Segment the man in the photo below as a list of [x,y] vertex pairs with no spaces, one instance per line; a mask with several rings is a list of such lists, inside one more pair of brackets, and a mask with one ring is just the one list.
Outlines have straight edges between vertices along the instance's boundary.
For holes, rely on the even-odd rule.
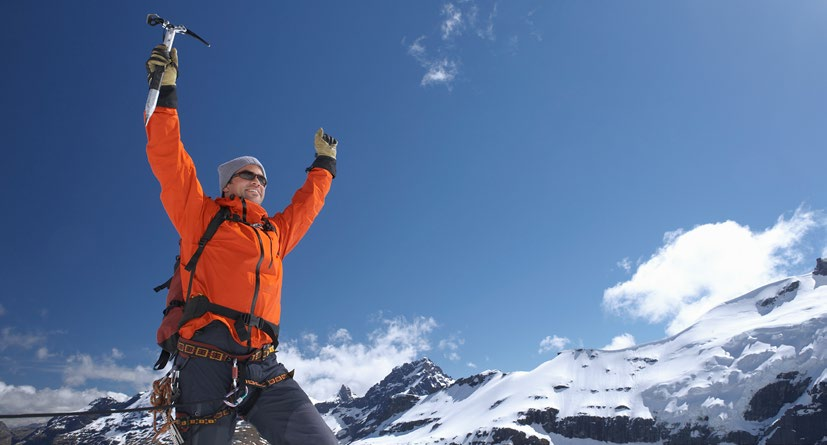
[[[308,172],[306,181],[283,212],[270,217],[261,205],[265,196],[267,177],[263,165],[254,157],[244,155],[218,166],[220,198],[213,199],[205,194],[197,177],[193,161],[181,143],[177,105],[176,83],[178,66],[177,52],[160,45],[154,48],[146,66],[150,78],[156,70],[165,69],[158,104],[147,126],[147,155],[151,168],[161,185],[161,201],[181,238],[179,271],[186,302],[174,368],[178,373],[177,424],[186,443],[196,445],[230,444],[238,416],[245,418],[273,445],[337,444],[336,439],[304,392],[276,357],[282,278],[282,260],[302,238],[322,208],[336,170],[336,140],[319,129],[315,136],[316,157]],[[198,244],[211,225],[219,224],[207,243]],[[216,222],[216,216],[223,208],[229,210]]]

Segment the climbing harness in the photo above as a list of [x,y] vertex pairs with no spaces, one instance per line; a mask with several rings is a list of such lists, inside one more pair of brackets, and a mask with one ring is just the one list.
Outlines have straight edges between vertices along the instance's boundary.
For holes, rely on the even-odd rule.
[[250,361],[253,362],[260,361],[277,352],[274,345],[267,345],[249,354],[239,355],[231,354],[211,345],[187,339],[179,338],[177,345],[177,350],[182,357],[196,357],[205,358],[218,361],[225,361],[238,360],[244,362]]
[[211,415],[199,417],[192,417],[178,410],[173,414],[172,409],[179,394],[178,382],[179,370],[174,368],[164,377],[153,384],[153,393],[150,400],[153,406],[161,407],[153,411],[153,429],[156,433],[152,440],[156,442],[163,433],[170,432],[176,444],[181,444],[181,432],[186,432],[191,426],[210,425],[235,412],[240,405],[246,401],[251,394],[250,387],[261,390],[294,377],[295,370],[281,374],[262,382],[249,379],[240,380],[239,364],[261,361],[277,352],[275,345],[268,345],[249,354],[238,355],[229,353],[211,345],[188,339],[179,338],[177,345],[178,353],[185,358],[197,357],[217,361],[231,363],[231,389],[222,400],[226,407]]

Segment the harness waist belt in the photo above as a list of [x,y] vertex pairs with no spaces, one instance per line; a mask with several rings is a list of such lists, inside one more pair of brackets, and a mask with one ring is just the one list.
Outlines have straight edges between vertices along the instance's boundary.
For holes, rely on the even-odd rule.
[[271,344],[256,350],[249,354],[240,355],[227,353],[227,352],[213,346],[195,341],[181,338],[177,344],[177,350],[184,356],[199,357],[219,361],[230,361],[234,359],[241,362],[248,361],[260,361],[269,356],[277,352],[275,347]]

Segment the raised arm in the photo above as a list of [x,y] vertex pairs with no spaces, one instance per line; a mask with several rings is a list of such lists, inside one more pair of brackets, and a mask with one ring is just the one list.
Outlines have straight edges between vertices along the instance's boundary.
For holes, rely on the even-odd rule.
[[303,186],[295,193],[290,203],[283,211],[272,218],[280,234],[280,251],[284,257],[294,248],[307,231],[323,207],[325,198],[330,189],[332,181],[336,174],[336,166],[337,140],[327,134],[320,128],[315,135],[314,144],[316,151],[316,157],[314,162],[308,170],[308,175]]
[[146,67],[150,77],[153,70],[164,65],[165,69],[157,107],[146,127],[148,141],[146,150],[151,169],[161,185],[161,199],[166,211],[179,234],[183,236],[185,226],[190,218],[201,218],[205,195],[196,175],[194,163],[181,142],[179,121],[177,111],[177,89],[176,85],[178,66],[177,49],[170,54],[163,45],[158,45],[153,51]]

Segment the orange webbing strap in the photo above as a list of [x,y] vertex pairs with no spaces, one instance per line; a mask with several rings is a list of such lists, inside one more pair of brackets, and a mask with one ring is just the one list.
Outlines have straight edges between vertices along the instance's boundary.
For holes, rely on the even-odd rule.
[[286,373],[281,374],[265,381],[266,382],[257,382],[249,379],[245,380],[246,384],[260,388],[265,388],[294,377],[295,369]]
[[196,357],[205,358],[218,361],[230,361],[235,359],[241,362],[250,361],[260,361],[269,356],[277,352],[275,346],[270,344],[249,354],[239,355],[234,355],[208,344],[181,338],[177,344],[177,349],[183,357]]
[[[233,413],[235,410],[231,408],[225,408],[210,416],[200,417],[188,417],[185,415],[181,418],[177,418],[174,423],[184,431],[191,426],[216,424],[215,423],[220,419]],[[185,413],[178,413],[183,414]]]

